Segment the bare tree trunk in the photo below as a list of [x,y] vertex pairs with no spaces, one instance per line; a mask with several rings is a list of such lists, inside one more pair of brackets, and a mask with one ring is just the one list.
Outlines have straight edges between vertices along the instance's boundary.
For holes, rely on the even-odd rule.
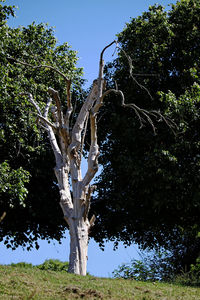
[[87,263],[88,241],[88,234],[89,222],[84,220],[83,218],[79,219],[71,219],[69,223],[70,223],[70,251],[69,268],[69,272],[81,275],[86,275],[87,269]]
[[[72,130],[69,127],[71,113],[73,109],[71,102],[70,88],[71,82],[66,76],[56,69],[52,68],[56,72],[64,78],[66,83],[67,97],[67,113],[64,115],[58,92],[51,88],[48,91],[51,97],[48,101],[43,113],[31,94],[29,94],[29,101],[33,104],[37,111],[37,115],[41,126],[47,131],[51,146],[54,153],[56,164],[54,171],[57,179],[60,195],[60,205],[62,209],[64,217],[69,227],[70,237],[70,247],[69,272],[82,275],[86,275],[87,269],[87,263],[88,241],[89,229],[94,225],[95,217],[93,216],[89,222],[88,216],[90,205],[90,200],[94,187],[90,185],[91,182],[98,170],[98,159],[99,153],[97,141],[97,130],[96,117],[100,107],[102,106],[104,96],[103,91],[104,82],[103,77],[103,53],[107,47],[101,53],[99,68],[99,78],[93,82],[92,88],[79,113]],[[89,116],[90,120],[91,143],[88,158],[88,168],[84,177],[82,179],[81,168],[81,160],[85,136]],[[48,118],[50,106],[51,108],[51,117]],[[71,179],[71,185],[69,181],[69,175]],[[55,106],[51,105],[54,100]],[[30,66],[29,64],[21,63]]]

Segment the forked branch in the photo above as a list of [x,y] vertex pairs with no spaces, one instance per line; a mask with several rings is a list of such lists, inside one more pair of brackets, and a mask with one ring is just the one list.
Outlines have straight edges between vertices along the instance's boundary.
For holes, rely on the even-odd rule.
[[89,112],[91,109],[97,98],[97,90],[98,88],[96,80],[95,82],[94,80],[92,88],[79,113],[75,123],[72,130],[72,141],[69,147],[70,152],[71,151],[75,149],[77,153],[80,148],[81,144],[82,133],[84,129],[84,125]]
[[90,116],[90,120],[91,138],[91,143],[88,158],[88,169],[83,180],[83,185],[84,187],[88,185],[94,177],[94,176],[98,170],[98,163],[99,149],[97,141],[97,127],[96,116],[91,113]]
[[37,114],[37,116],[44,124],[49,126],[56,131],[57,129],[57,127],[47,119],[41,115]]
[[37,116],[40,120],[43,125],[42,126],[43,128],[47,130],[50,142],[55,156],[56,161],[56,165],[61,165],[62,163],[62,155],[56,139],[55,132],[56,130],[57,132],[57,126],[49,121],[47,118],[47,116],[49,108],[51,101],[51,99],[49,99],[46,106],[44,111],[44,115],[42,115],[42,113],[37,103],[33,98],[32,94],[30,93],[24,93],[20,95],[28,95],[30,103],[35,107],[38,113],[36,114]]
[[169,118],[168,117],[163,115],[160,111],[152,110],[147,110],[139,108],[138,106],[133,103],[129,104],[122,103],[123,108],[124,107],[128,107],[133,109],[139,120],[140,124],[140,128],[144,127],[145,124],[148,123],[150,124],[152,128],[155,135],[156,135],[156,128],[152,119],[153,116],[157,122],[163,121],[164,122],[165,122],[168,127],[170,127],[174,134],[176,134],[175,133],[174,129],[178,127],[177,126],[174,121]]
[[65,80],[66,84],[67,104],[68,108],[68,109],[72,109],[71,98],[70,90],[71,86],[71,79],[67,78],[60,70],[54,67],[49,65],[43,64],[36,65],[36,66],[23,61],[21,61],[15,58],[9,56],[8,59],[12,60],[13,61],[17,64],[23,65],[29,67],[31,67],[33,69],[39,69],[44,68],[49,69],[57,73],[58,74]]
[[[168,127],[170,127],[173,132],[174,132],[174,128],[178,128],[174,121],[169,118],[168,117],[163,115],[160,111],[152,110],[149,111],[144,109],[139,108],[136,104],[132,103],[128,104],[125,103],[125,99],[124,95],[122,91],[118,90],[117,83],[116,85],[116,89],[112,89],[108,90],[103,94],[99,93],[100,97],[99,98],[96,102],[91,112],[95,115],[103,104],[104,98],[111,93],[114,93],[120,96],[122,102],[120,103],[124,107],[128,107],[132,109],[133,109],[139,120],[141,129],[145,125],[143,124],[149,123],[151,126],[153,130],[154,134],[156,134],[156,128],[152,119],[153,118],[155,118],[157,122],[158,121],[164,121]],[[129,55],[122,49],[118,46],[117,41],[114,41],[105,47],[101,53],[100,58],[99,82],[99,89],[102,88],[101,83],[102,85],[103,73],[103,67],[104,69],[103,60],[103,54],[106,49],[115,43],[116,43],[116,48],[119,48],[122,53],[124,54],[128,61],[129,67],[129,75],[132,79],[140,88],[145,90],[151,99],[152,99],[152,97],[148,89],[137,81],[137,80],[133,75],[133,66],[132,61]],[[146,76],[156,76],[156,74],[143,74]],[[101,79],[100,81],[100,77],[101,75]],[[141,73],[140,76],[142,75]]]

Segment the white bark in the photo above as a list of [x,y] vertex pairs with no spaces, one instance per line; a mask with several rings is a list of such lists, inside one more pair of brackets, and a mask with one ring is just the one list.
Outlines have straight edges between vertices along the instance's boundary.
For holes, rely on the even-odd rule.
[[[67,107],[67,111],[64,116],[58,92],[51,88],[47,89],[52,98],[49,98],[43,114],[39,106],[31,94],[28,94],[29,100],[33,105],[37,111],[37,115],[41,126],[47,130],[49,139],[55,158],[56,165],[54,169],[58,184],[60,195],[60,205],[62,209],[64,217],[69,227],[70,235],[70,249],[69,272],[86,276],[87,264],[88,237],[89,229],[94,225],[95,219],[95,215],[88,221],[88,215],[90,207],[90,200],[94,187],[90,184],[98,169],[98,163],[99,149],[97,141],[97,125],[96,118],[106,96],[110,93],[114,93],[121,96],[122,106],[132,108],[140,121],[141,126],[147,121],[152,127],[155,132],[155,128],[151,117],[158,118],[164,121],[169,127],[173,128],[174,123],[161,115],[160,112],[154,111],[149,112],[140,108],[133,103],[129,104],[125,104],[124,94],[117,88],[108,90],[104,92],[105,81],[103,77],[103,71],[104,67],[103,56],[105,50],[116,42],[114,41],[103,49],[100,56],[99,69],[99,74],[97,79],[93,83],[91,90],[80,111],[76,121],[71,132],[69,126],[70,117],[72,112],[71,96],[70,92],[71,82],[66,76],[57,69],[47,65],[33,66],[29,64],[21,62],[12,58],[16,62],[34,68],[48,68],[53,70],[59,74],[66,81]],[[90,120],[91,142],[88,159],[88,168],[83,179],[81,172],[81,159],[87,124],[90,115]],[[51,108],[51,113],[54,123],[48,118],[51,103],[54,99],[54,104]],[[132,64],[129,60],[130,70],[130,75],[132,78]],[[71,177],[71,186],[68,178]]]
[[[103,91],[105,82],[103,78],[103,54],[106,48],[114,44],[112,43],[104,48],[100,56],[99,73],[97,80],[94,80],[92,88],[79,113],[71,132],[69,129],[69,122],[72,110],[70,90],[71,82],[61,73],[56,69],[54,70],[58,73],[65,79],[67,87],[67,112],[64,116],[58,92],[51,88],[47,89],[52,99],[49,98],[43,114],[38,104],[29,93],[29,99],[36,109],[39,121],[43,128],[47,130],[49,139],[55,158],[56,165],[54,170],[57,179],[60,196],[60,205],[62,209],[64,217],[69,227],[70,237],[70,247],[69,272],[86,276],[87,266],[88,237],[89,229],[94,225],[95,215],[88,221],[88,216],[90,205],[90,200],[94,187],[90,184],[98,169],[98,160],[99,152],[97,140],[97,126],[96,117],[99,110],[103,103],[103,99],[110,91],[103,94]],[[89,115],[90,119],[91,143],[88,158],[88,168],[83,179],[81,172],[81,158],[87,123]],[[52,100],[55,106],[51,108],[52,116],[50,120],[48,116]],[[44,67],[52,68],[49,66],[38,66],[38,68]],[[68,178],[71,177],[71,186]],[[31,65],[24,63],[26,65],[31,66]]]
[[88,241],[88,232],[90,225],[88,221],[84,221],[84,219],[82,218],[75,218],[69,220],[70,232],[70,251],[69,268],[69,272],[81,275],[86,275],[87,269],[87,263]]

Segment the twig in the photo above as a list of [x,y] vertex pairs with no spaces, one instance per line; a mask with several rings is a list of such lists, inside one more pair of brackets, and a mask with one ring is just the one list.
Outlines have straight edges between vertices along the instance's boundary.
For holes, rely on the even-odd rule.
[[[139,83],[133,75],[133,66],[132,61],[129,55],[127,55],[127,54],[123,49],[118,46],[118,47],[122,52],[124,54],[128,61],[129,67],[129,75],[132,79],[140,88],[145,90],[151,99],[153,100],[153,98],[150,93],[148,89],[143,85]],[[141,73],[140,77],[142,75]],[[150,75],[149,73],[148,76]],[[154,74],[153,76],[155,76]]]
[[6,215],[6,212],[3,212],[2,216],[0,218],[0,224],[2,222]]
[[31,64],[21,61],[12,57],[9,57],[7,58],[12,60],[17,64],[19,64],[27,66],[35,69],[42,68],[47,68],[54,71],[64,78],[66,82],[67,82],[71,81],[61,72],[56,68],[48,65],[39,65],[35,66]]

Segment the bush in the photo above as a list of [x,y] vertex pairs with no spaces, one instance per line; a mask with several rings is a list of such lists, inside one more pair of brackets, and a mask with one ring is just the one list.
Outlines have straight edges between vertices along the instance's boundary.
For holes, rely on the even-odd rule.
[[154,251],[150,253],[152,254],[145,255],[141,257],[141,260],[137,260],[133,259],[130,263],[124,264],[123,264],[117,268],[119,269],[114,270],[112,274],[113,274],[114,278],[118,278],[131,279],[142,281],[168,281],[172,280],[175,271],[173,265],[170,263],[171,255],[169,252],[165,251]]
[[61,262],[60,260],[54,259],[48,259],[50,260],[46,260],[43,264],[41,264],[36,267],[42,270],[49,270],[58,272],[63,271],[67,271],[68,269],[68,267],[69,263],[67,262]]
[[17,264],[13,263],[11,265],[12,267],[27,268],[33,268],[33,265],[31,263],[19,262],[20,263],[15,263]]
[[192,264],[189,272],[184,273],[184,272],[181,274],[176,276],[174,280],[175,282],[175,283],[183,285],[192,286],[200,286],[200,258],[198,258],[197,257],[196,264]]

